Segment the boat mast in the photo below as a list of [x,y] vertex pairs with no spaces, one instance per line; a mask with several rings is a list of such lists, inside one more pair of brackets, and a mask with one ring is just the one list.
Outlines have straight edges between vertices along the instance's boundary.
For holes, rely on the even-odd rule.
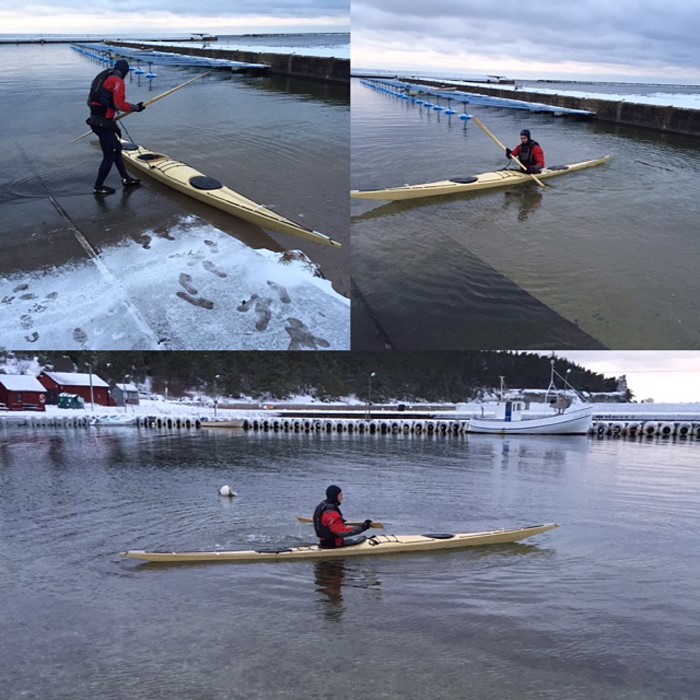
[[556,401],[557,395],[557,388],[554,379],[556,373],[554,369],[554,365],[555,361],[553,357],[550,360],[550,381],[545,398],[545,403],[549,404],[550,400],[550,393],[552,396]]

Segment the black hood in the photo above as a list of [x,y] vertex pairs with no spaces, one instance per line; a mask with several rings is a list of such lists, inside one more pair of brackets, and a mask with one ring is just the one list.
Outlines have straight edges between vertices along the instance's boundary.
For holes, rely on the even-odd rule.
[[327,502],[331,503],[335,505],[339,505],[338,497],[342,490],[338,485],[332,485],[327,488],[326,492]]
[[129,72],[129,66],[128,62],[124,59],[120,59],[114,64],[114,69],[122,73],[122,77],[126,77]]

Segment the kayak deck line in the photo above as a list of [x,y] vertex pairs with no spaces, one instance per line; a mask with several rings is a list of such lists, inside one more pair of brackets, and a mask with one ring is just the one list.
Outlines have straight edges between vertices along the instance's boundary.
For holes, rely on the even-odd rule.
[[281,561],[312,559],[323,559],[398,553],[417,553],[441,550],[456,550],[471,547],[513,543],[559,528],[558,524],[548,523],[546,524],[513,529],[501,529],[483,532],[415,535],[376,535],[358,538],[356,544],[334,549],[325,549],[315,545],[274,549],[242,550],[191,551],[187,552],[132,550],[121,552],[122,557],[156,563],[238,562]]
[[151,151],[135,144],[122,140],[122,154],[129,165],[183,194],[187,195],[227,213],[269,230],[302,238],[317,243],[338,247],[342,245],[330,237],[293,221],[244,196],[213,178],[207,176],[185,163],[174,160],[167,155]]
[[[427,183],[411,185],[407,184],[395,187],[358,190],[351,190],[351,198],[390,201],[395,201],[461,193],[490,189],[510,185],[519,185],[534,181],[532,176],[520,170],[503,169],[496,171],[465,177],[458,177]],[[544,169],[536,175],[538,179],[547,179],[590,168],[606,163],[611,159],[612,155],[606,155],[601,158],[565,165],[552,166]]]

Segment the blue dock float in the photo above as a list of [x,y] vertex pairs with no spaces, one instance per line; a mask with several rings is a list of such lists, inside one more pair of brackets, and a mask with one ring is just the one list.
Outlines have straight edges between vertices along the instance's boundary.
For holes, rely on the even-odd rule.
[[[567,115],[591,117],[594,113],[586,110],[567,108],[547,104],[461,91],[457,89],[441,89],[397,79],[362,79],[362,83],[386,93],[404,97],[413,98],[415,104],[422,104],[430,109],[434,107],[428,98],[443,99],[460,103],[499,108],[523,110],[533,112],[550,113],[556,116]],[[444,112],[450,116],[455,113],[451,110]],[[459,115],[461,119],[467,119],[471,116]]]

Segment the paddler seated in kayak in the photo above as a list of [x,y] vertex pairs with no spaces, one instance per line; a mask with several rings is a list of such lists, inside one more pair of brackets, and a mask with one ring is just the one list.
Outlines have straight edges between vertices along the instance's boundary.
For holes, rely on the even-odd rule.
[[313,520],[316,533],[320,541],[318,545],[322,548],[331,548],[347,546],[355,543],[351,541],[346,542],[346,539],[358,535],[371,527],[372,523],[370,519],[365,520],[361,525],[353,527],[347,526],[340,510],[340,504],[343,500],[344,496],[342,489],[336,485],[331,485],[326,490],[326,499],[319,504],[314,511]]
[[95,195],[106,195],[115,193],[116,189],[103,185],[113,165],[117,167],[122,179],[122,183],[125,188],[139,185],[141,180],[131,177],[127,172],[122,155],[121,132],[116,122],[117,110],[124,112],[140,112],[146,109],[142,101],[136,104],[126,102],[126,92],[124,77],[130,72],[127,60],[121,59],[115,62],[114,68],[103,71],[96,76],[92,83],[87,103],[90,108],[91,115],[86,122],[99,139],[103,155],[93,190]]
[[535,141],[531,139],[531,132],[527,129],[523,129],[520,133],[521,143],[513,149],[506,148],[505,155],[510,160],[514,155],[525,167],[527,173],[536,174],[540,172],[545,166],[544,152],[540,145]]

